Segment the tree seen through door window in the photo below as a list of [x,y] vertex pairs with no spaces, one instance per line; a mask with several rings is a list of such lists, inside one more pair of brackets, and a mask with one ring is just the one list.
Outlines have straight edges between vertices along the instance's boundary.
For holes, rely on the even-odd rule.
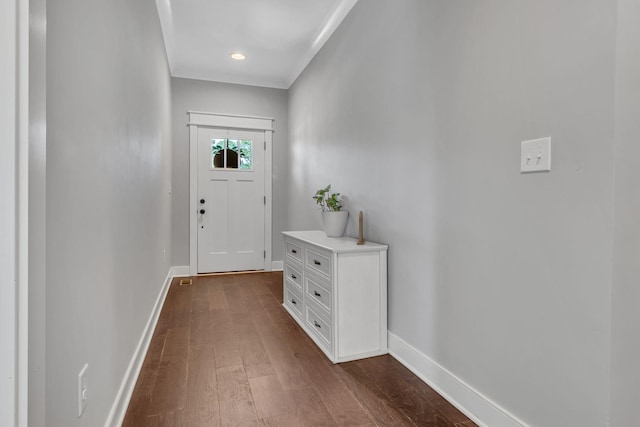
[[226,139],[212,138],[211,144],[212,168],[219,169],[230,169],[253,170],[253,162],[252,155],[253,153],[251,140],[237,139]]

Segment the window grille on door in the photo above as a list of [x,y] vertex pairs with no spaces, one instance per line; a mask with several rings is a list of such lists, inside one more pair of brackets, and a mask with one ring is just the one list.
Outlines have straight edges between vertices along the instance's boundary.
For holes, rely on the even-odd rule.
[[211,143],[211,169],[228,169],[253,170],[253,165],[252,157],[253,151],[253,141],[242,139],[226,139],[212,138]]

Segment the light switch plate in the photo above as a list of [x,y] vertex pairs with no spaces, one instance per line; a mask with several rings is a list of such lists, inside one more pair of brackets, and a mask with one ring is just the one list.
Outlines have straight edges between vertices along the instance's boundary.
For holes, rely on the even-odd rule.
[[521,142],[521,172],[526,173],[530,172],[551,171],[551,137],[538,139],[525,141]]

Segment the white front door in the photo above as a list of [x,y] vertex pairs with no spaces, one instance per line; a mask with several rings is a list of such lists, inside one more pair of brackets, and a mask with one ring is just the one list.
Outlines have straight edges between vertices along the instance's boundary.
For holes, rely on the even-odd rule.
[[199,126],[197,132],[197,205],[197,273],[256,270],[265,270],[265,131],[238,131],[203,127]]

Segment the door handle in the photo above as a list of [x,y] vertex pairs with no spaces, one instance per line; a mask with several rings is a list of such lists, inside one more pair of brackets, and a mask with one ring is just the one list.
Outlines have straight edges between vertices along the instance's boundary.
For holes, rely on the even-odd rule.
[[200,199],[200,204],[205,204],[205,199]]
[[199,213],[201,214],[205,214],[205,210],[204,209],[200,209]]

